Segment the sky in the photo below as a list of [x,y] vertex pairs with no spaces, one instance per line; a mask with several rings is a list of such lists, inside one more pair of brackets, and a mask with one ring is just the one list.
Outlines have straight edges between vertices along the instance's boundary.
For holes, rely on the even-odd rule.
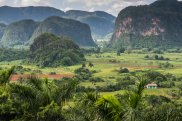
[[4,6],[4,5],[16,7],[29,6],[49,6],[54,7],[61,10],[66,11],[74,9],[75,10],[83,10],[92,12],[93,11],[104,11],[114,15],[117,16],[118,13],[123,9],[128,6],[135,6],[140,5],[149,4],[157,0],[0,0],[0,6]]

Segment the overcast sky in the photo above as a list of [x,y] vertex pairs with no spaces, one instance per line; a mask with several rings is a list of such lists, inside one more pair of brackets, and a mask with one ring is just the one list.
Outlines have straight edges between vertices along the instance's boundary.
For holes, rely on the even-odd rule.
[[21,6],[51,6],[65,11],[73,9],[79,10],[94,11],[98,10],[105,11],[112,14],[116,16],[119,12],[119,11],[128,6],[141,5],[145,4],[149,4],[152,2],[157,1],[155,0],[0,0],[0,5],[3,6],[3,5],[12,6],[20,7]]

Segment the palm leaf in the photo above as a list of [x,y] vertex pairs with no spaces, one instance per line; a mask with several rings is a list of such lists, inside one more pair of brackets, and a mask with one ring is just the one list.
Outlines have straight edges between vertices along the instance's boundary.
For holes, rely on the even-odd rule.
[[108,120],[116,121],[120,121],[122,117],[123,113],[122,115],[123,111],[122,106],[118,99],[112,96],[102,96],[104,97],[99,98],[97,102],[96,101],[96,106],[98,109],[98,110],[102,117],[104,117]]

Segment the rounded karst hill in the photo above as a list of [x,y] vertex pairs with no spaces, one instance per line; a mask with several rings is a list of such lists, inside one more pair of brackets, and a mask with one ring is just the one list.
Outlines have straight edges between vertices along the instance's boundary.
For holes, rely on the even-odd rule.
[[181,1],[173,0],[157,0],[157,1],[149,5],[139,6],[131,6],[124,9],[120,12],[116,20],[116,22],[115,31],[111,41],[111,45],[115,47],[116,46],[122,46],[126,48],[128,47],[137,48],[147,48],[151,47],[160,48],[168,48],[181,47],[182,45],[182,14],[182,3]]
[[11,46],[20,45],[24,45],[29,40],[37,26],[38,26],[38,23],[34,22],[36,21],[30,20],[23,20],[21,21],[15,22],[11,24],[6,27],[3,33],[4,33],[2,37],[1,43],[5,46]]
[[95,46],[95,44],[92,38],[91,33],[90,27],[88,25],[75,20],[67,19],[55,16],[48,18],[42,22],[40,24],[34,32],[33,36],[31,37],[30,42],[32,42],[35,38],[44,33],[52,33],[56,35],[57,36],[66,36],[70,38],[77,44],[81,46]]
[[31,53],[29,57],[29,62],[31,63],[35,63],[39,66],[46,67],[54,67],[62,65],[67,66],[73,65],[81,62],[85,60],[84,56],[81,52],[79,46],[77,45],[71,40],[66,37],[58,37],[52,34],[48,33],[44,33],[36,38],[33,43],[30,47],[30,51]]

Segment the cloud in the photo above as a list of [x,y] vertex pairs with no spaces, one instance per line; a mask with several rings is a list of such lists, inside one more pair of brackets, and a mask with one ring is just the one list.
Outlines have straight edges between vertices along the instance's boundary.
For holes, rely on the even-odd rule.
[[5,0],[0,0],[0,5],[1,5],[5,3]]
[[128,6],[133,6],[140,5],[149,4],[152,2],[157,1],[155,0],[0,0],[0,5],[17,6],[15,7],[28,6],[50,6],[63,10],[67,11],[68,10],[72,9],[89,11],[93,11],[97,10],[104,11],[108,12],[114,15],[116,15],[123,9]]
[[50,3],[54,0],[14,0],[14,6],[48,6],[52,4]]
[[63,10],[66,11],[73,10],[73,8],[69,7],[67,7]]
[[112,2],[114,3],[110,6],[110,8],[106,10],[108,12],[115,15],[116,13],[120,13],[118,12],[120,11],[128,6],[134,6],[147,4],[151,3],[147,0],[113,0],[116,2]]
[[109,4],[114,0],[66,0],[70,3],[79,3],[77,2],[84,4],[88,7],[101,6]]
[[[103,10],[115,15],[121,10],[128,6],[138,5],[149,4],[151,0],[72,0],[68,0],[66,1],[70,4],[76,4],[80,3],[80,4],[85,6],[85,10],[87,7],[87,10],[93,11],[94,10]],[[154,0],[152,0],[152,1],[156,1]]]

